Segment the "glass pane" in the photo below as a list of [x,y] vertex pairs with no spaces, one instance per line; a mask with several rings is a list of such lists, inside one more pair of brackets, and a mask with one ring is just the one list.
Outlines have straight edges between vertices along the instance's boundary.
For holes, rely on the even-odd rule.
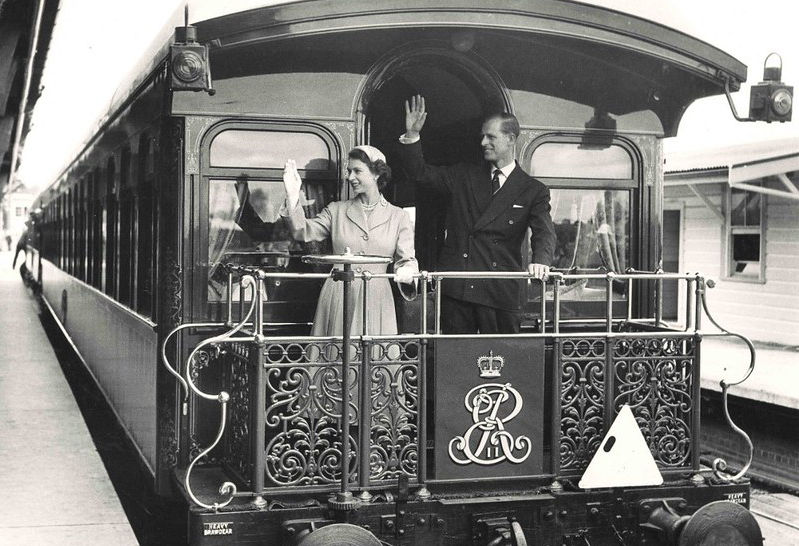
[[730,221],[732,226],[760,226],[761,194],[743,190],[731,189],[731,212]]
[[[628,191],[614,190],[552,189],[551,193],[552,217],[557,237],[557,242],[553,266],[557,268],[581,270],[603,268],[610,271],[622,272],[628,267],[630,258],[630,195]],[[585,280],[566,286],[560,294],[563,300],[605,300],[605,282],[601,280]],[[615,300],[623,297],[625,287],[624,283],[614,284]]]
[[[280,214],[286,195],[282,181],[248,180],[212,180],[209,185],[209,212],[208,253],[209,267],[209,301],[221,301],[226,295],[226,275],[219,266],[223,263],[256,264],[271,270],[290,270],[289,266],[292,256],[321,252],[310,243],[300,243],[293,240],[287,224]],[[306,198],[304,205],[306,216],[312,217],[319,213],[332,198],[332,185],[316,182],[307,182],[302,185]],[[239,298],[234,293],[234,300]]]
[[745,225],[750,226],[760,226],[760,216],[761,194],[753,192],[747,192],[746,207],[746,221]]
[[530,163],[530,175],[538,177],[624,179],[631,179],[633,175],[633,165],[631,157],[626,150],[619,146],[612,146],[602,149],[581,149],[577,143],[559,143],[553,142],[543,144],[534,150]]
[[759,262],[760,258],[760,235],[756,234],[733,234],[732,238],[733,254],[733,260],[737,262],[741,261],[754,262]]
[[214,137],[210,150],[210,161],[212,166],[221,167],[264,168],[282,169],[287,159],[294,159],[299,169],[312,170],[329,170],[331,166],[329,150],[324,140],[317,135],[308,133],[238,130],[227,130]]
[[731,206],[730,219],[731,225],[737,226],[741,226],[745,225],[746,213],[746,191],[738,190],[733,189],[731,192]]

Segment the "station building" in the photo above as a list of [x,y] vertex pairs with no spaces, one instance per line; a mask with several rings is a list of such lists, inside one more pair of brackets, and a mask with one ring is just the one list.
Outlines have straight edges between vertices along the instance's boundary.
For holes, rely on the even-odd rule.
[[663,245],[664,269],[668,271],[698,271],[717,283],[708,295],[714,316],[725,328],[745,335],[754,341],[790,346],[799,346],[799,139],[793,138],[748,143],[717,148],[705,148],[667,155],[665,169]]

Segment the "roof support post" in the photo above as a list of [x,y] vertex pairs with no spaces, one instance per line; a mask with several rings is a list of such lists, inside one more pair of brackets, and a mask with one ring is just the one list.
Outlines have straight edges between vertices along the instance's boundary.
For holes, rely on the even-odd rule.
[[737,183],[730,186],[735,189],[741,189],[757,193],[760,193],[799,201],[799,193],[794,193],[787,191],[773,189],[745,183]]
[[781,173],[776,176],[786,187],[788,191],[794,194],[799,194],[799,190],[789,178],[786,173]]
[[693,184],[686,184],[689,189],[701,200],[704,204],[717,218],[723,222],[725,219],[723,214],[719,208],[705,195],[698,190]]

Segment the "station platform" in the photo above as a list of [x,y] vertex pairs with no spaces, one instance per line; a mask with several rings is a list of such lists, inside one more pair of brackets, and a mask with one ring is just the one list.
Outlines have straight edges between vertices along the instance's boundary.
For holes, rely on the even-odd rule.
[[[755,368],[751,376],[743,383],[729,388],[729,395],[799,410],[799,391],[795,388],[799,381],[799,347],[766,344],[755,342],[756,358]],[[738,381],[745,375],[749,365],[750,353],[745,343],[737,338],[729,337],[707,337],[702,340],[701,388],[721,392],[720,381],[723,379],[729,383]]]
[[4,505],[0,513],[0,544],[29,545],[57,544],[63,545],[110,544],[118,546],[139,544],[124,511],[37,315],[36,303],[23,285],[18,272],[11,269],[12,252],[0,252],[0,299],[2,306],[0,317],[0,461],[0,488],[4,493]]

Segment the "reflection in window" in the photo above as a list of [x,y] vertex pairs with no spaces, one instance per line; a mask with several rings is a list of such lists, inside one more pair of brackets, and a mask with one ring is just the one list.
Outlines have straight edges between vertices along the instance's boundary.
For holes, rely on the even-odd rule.
[[534,151],[531,160],[531,176],[538,177],[627,180],[633,178],[633,165],[632,160],[628,152],[620,146],[616,145],[601,149],[587,149],[578,147],[575,143],[563,142],[549,142],[540,145]]
[[762,215],[763,198],[761,194],[739,189],[731,188],[729,196],[729,253],[728,276],[752,280],[759,280],[762,273],[761,263]]
[[[219,266],[223,263],[243,263],[257,265],[276,271],[290,270],[291,257],[309,253],[320,253],[320,249],[308,247],[317,243],[300,243],[293,240],[287,224],[279,213],[286,197],[283,181],[261,180],[249,180],[241,176],[238,181],[232,180],[211,179],[209,187],[209,230],[208,234],[209,254],[209,301],[220,301],[226,297],[227,276]],[[304,196],[303,204],[307,217],[312,217],[319,213],[333,196],[325,194],[325,184],[305,182],[303,186]],[[238,300],[238,287],[234,287],[233,299]]]
[[[621,273],[629,266],[630,252],[630,192],[625,190],[614,190],[552,189],[551,194],[552,217],[557,237],[557,242],[553,264],[554,268],[583,270],[600,269]],[[601,280],[583,280],[565,287],[561,293],[561,298],[565,300],[584,300],[605,299],[605,283]],[[625,292],[623,283],[613,286],[620,297]]]
[[331,165],[329,149],[324,140],[316,134],[308,133],[242,130],[225,130],[215,137],[210,148],[210,165],[216,167],[265,168],[282,169],[287,159],[294,159],[299,169],[310,170],[329,170]]

